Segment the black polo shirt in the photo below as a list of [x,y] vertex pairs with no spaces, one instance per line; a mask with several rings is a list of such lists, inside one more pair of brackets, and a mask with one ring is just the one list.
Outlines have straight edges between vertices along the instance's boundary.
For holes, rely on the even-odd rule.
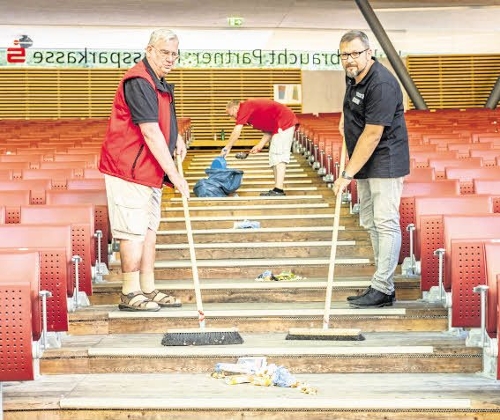
[[[124,82],[124,91],[125,99],[131,113],[133,123],[138,124],[159,121],[158,115],[159,109],[157,95],[155,91],[149,82],[141,77],[129,79]],[[159,79],[150,66],[146,58],[144,58],[144,63],[147,70],[155,82],[157,89],[162,92],[170,92],[172,99],[170,106],[171,115],[170,122],[170,133],[169,152],[173,155],[177,140],[178,130],[174,99],[174,84],[168,84],[164,78]]]
[[395,178],[407,175],[409,171],[409,152],[408,135],[404,115],[403,97],[401,89],[397,80],[389,70],[375,60],[367,74],[358,85],[353,78],[346,77],[347,86],[343,104],[345,138],[348,153],[351,157],[356,144],[366,124],[385,126],[379,143],[371,156],[355,177],[359,179],[374,178]]

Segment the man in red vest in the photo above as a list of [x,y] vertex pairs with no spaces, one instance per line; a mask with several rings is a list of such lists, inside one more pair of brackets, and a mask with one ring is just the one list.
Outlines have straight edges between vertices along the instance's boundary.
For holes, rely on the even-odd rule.
[[230,101],[226,107],[227,114],[236,120],[236,124],[231,134],[228,142],[221,152],[221,156],[226,156],[240,136],[243,126],[247,124],[263,132],[263,136],[260,142],[251,149],[252,154],[259,153],[270,140],[271,142],[269,149],[269,164],[273,169],[275,187],[271,190],[261,193],[261,196],[284,196],[284,182],[286,170],[286,166],[290,161],[291,148],[295,130],[298,125],[298,119],[292,110],[284,105],[273,100],[262,98],[257,98],[244,101]]
[[182,306],[179,300],[156,289],[154,274],[156,235],[160,223],[162,190],[165,174],[171,184],[185,196],[189,197],[189,188],[187,182],[178,172],[173,158],[174,152],[182,161],[187,154],[185,142],[178,132],[175,108],[173,85],[168,84],[165,77],[172,69],[179,56],[178,49],[179,40],[174,32],[160,28],[152,33],[145,54],[145,58],[127,71],[118,86],[106,135],[102,148],[99,169],[105,176],[110,222],[113,238],[120,240],[120,255],[123,280],[119,308],[128,311],[157,311],[162,307]]

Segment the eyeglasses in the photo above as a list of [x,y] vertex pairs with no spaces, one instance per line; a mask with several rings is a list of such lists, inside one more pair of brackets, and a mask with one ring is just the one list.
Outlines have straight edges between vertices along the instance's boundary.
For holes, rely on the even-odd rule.
[[178,59],[179,57],[179,53],[165,50],[159,50],[153,46],[152,48],[158,52],[162,59],[170,58],[174,61]]
[[362,53],[367,51],[369,48],[364,49],[366,50],[360,51],[354,51],[350,53],[340,53],[339,55],[340,59],[345,61],[346,60],[350,57],[353,59],[355,59],[359,58]]

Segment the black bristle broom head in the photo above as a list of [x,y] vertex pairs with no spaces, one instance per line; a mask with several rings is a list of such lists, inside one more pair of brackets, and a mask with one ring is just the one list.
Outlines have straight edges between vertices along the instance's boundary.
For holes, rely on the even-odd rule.
[[181,329],[167,330],[162,339],[161,344],[164,346],[189,346],[212,345],[219,345],[242,344],[243,340],[241,336],[236,329],[229,329],[225,330],[215,329],[204,329],[189,329],[185,330]]
[[286,336],[286,340],[305,340],[328,341],[362,341],[366,339],[360,332],[360,330],[354,329],[318,329],[296,328],[292,328]]

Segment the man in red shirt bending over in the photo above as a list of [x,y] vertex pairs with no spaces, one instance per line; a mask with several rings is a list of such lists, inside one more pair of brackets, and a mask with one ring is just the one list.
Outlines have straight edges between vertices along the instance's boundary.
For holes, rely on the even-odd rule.
[[227,144],[222,150],[221,156],[226,156],[240,136],[243,126],[247,124],[263,132],[263,136],[259,143],[252,148],[250,153],[255,154],[260,152],[269,141],[271,141],[269,148],[269,164],[273,169],[275,184],[274,189],[261,193],[260,196],[284,196],[284,181],[286,170],[286,166],[290,161],[291,148],[295,130],[299,122],[293,111],[284,105],[269,99],[257,98],[244,101],[230,101],[226,107],[226,113],[237,121]]

